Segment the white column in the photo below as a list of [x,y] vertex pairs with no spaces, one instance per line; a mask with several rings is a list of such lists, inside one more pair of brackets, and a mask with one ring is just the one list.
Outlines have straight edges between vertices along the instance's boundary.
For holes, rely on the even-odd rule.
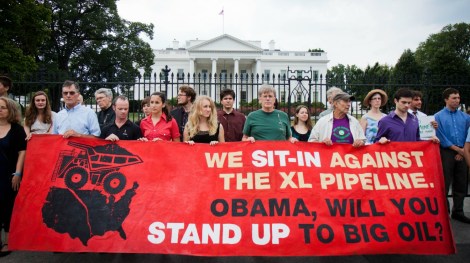
[[190,58],[189,64],[189,68],[190,80],[193,80],[193,75],[195,71],[195,60],[194,58]]
[[[217,72],[217,58],[211,58],[212,62],[212,82],[215,83],[216,77],[215,79],[215,75]],[[216,97],[216,88],[215,84],[212,84],[211,87],[211,95],[210,93],[211,98],[215,101]]]
[[214,79],[214,74],[216,73],[217,69],[217,59],[215,58],[211,58],[212,62],[212,76]]
[[240,77],[239,74],[240,74],[239,71],[239,62],[240,58],[234,58],[234,70],[233,75],[234,73],[234,79],[236,74],[237,76],[238,74],[238,78]]
[[[236,96],[234,104],[234,107],[238,109],[239,108],[240,94],[241,96],[240,90],[241,84],[240,80],[239,63],[240,58],[234,58],[234,66],[233,79],[233,83],[237,82],[238,85],[235,86],[235,92]],[[237,79],[236,77],[237,75]]]
[[[255,82],[256,80],[256,75],[258,75],[258,81],[261,81],[261,85],[262,83],[263,82],[261,78],[262,76],[261,61],[260,59],[256,59],[256,72],[254,78],[255,76]],[[250,94],[253,94],[254,98],[252,98],[250,99],[258,98],[257,92],[254,92],[250,91]]]
[[256,59],[256,70],[255,77],[256,79],[256,74],[258,74],[261,79],[262,72],[260,71],[262,70],[261,67],[261,61],[260,59]]

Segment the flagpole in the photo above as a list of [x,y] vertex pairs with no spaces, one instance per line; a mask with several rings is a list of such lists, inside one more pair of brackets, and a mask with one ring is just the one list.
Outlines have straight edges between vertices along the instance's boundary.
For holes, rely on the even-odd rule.
[[224,16],[225,18],[224,13],[224,7],[223,7],[221,12],[218,14],[223,16],[223,33],[222,31],[223,35],[225,31],[224,28]]

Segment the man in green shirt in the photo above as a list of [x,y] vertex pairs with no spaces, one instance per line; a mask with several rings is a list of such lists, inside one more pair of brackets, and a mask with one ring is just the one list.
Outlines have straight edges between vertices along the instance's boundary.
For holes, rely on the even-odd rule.
[[292,139],[290,127],[290,121],[288,115],[284,112],[275,109],[274,106],[276,95],[275,89],[269,85],[263,85],[259,88],[258,95],[258,99],[261,104],[262,108],[249,114],[246,120],[243,131],[243,141],[248,141],[255,142],[255,140],[290,140]]

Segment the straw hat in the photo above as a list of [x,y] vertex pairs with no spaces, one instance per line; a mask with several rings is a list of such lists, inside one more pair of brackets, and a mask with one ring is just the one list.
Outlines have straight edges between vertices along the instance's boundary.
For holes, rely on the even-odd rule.
[[381,97],[381,106],[383,106],[387,103],[388,99],[388,97],[386,93],[382,90],[380,89],[373,89],[375,90],[371,90],[366,96],[363,101],[363,105],[367,107],[371,106],[370,105],[369,103],[372,96],[378,93]]

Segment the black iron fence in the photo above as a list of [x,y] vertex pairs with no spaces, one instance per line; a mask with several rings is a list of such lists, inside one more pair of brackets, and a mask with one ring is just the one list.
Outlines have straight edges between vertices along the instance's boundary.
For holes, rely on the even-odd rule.
[[[385,90],[390,98],[382,111],[387,112],[394,108],[393,94],[398,88],[405,87],[422,91],[424,95],[422,111],[428,114],[433,114],[442,108],[444,104],[441,94],[445,88],[452,87],[460,91],[462,99],[462,108],[466,108],[470,94],[470,82],[461,80],[453,82],[436,81],[435,77],[422,77],[415,83],[405,79],[395,80],[388,78],[360,79],[330,78],[330,76],[317,75],[317,71],[292,69],[288,68],[285,75],[258,75],[252,74],[228,75],[223,73],[219,74],[181,74],[173,73],[167,66],[159,73],[136,78],[117,80],[110,78],[99,81],[79,81],[81,91],[87,106],[98,110],[93,94],[96,90],[103,87],[112,89],[115,94],[122,94],[129,98],[131,105],[131,120],[136,120],[141,114],[141,100],[155,91],[163,92],[167,94],[169,106],[175,106],[178,89],[181,85],[188,85],[193,87],[197,94],[202,94],[210,96],[218,103],[220,102],[220,92],[225,88],[234,89],[236,96],[236,108],[246,114],[260,107],[257,98],[258,88],[264,84],[272,85],[277,91],[278,108],[292,116],[297,105],[302,104],[308,106],[314,118],[327,107],[326,90],[331,87],[335,86],[340,88],[356,97],[356,101],[352,103],[351,113],[358,117],[362,116],[366,111],[361,102],[369,90],[377,88]],[[29,103],[31,95],[38,90],[45,90],[50,96],[53,110],[58,111],[61,107],[61,86],[64,80],[69,79],[75,80],[72,76],[65,74],[39,72],[23,78],[19,81],[14,81],[12,92],[15,99],[25,108]],[[411,81],[417,81],[414,77]]]

